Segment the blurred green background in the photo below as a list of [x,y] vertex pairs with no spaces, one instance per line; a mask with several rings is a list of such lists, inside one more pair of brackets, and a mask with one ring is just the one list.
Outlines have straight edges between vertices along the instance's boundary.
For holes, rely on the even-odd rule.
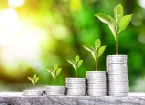
[[[46,85],[64,85],[65,77],[73,77],[76,75],[72,66],[65,60],[74,58],[77,55],[81,55],[80,56],[84,61],[83,65],[78,69],[78,77],[85,77],[86,71],[95,70],[95,63],[92,55],[85,50],[81,45],[94,45],[95,40],[99,38],[102,42],[102,45],[107,45],[107,48],[103,56],[99,58],[98,65],[99,70],[106,70],[106,56],[111,54],[115,54],[115,42],[114,38],[107,25],[101,23],[94,15],[95,13],[102,12],[113,16],[113,11],[114,7],[118,4],[122,4],[124,8],[124,14],[129,14],[133,13],[133,16],[131,22],[125,31],[122,32],[119,36],[119,53],[128,55],[129,81],[130,91],[139,91],[144,92],[145,90],[145,36],[145,0],[79,0],[7,0],[0,0],[0,91],[21,91],[24,89],[32,86],[30,81],[26,77],[31,76],[35,73],[40,77],[40,81],[37,84],[41,86]],[[50,68],[57,62],[63,69],[60,75],[54,81],[52,77],[45,69]]]

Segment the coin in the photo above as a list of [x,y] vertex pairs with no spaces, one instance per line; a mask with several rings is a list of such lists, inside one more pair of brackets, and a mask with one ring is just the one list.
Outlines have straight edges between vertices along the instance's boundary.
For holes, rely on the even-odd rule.
[[77,84],[82,83],[86,83],[86,78],[66,78],[66,83],[77,83],[75,84],[79,83]]
[[24,90],[23,93],[24,96],[42,96],[43,95],[43,91],[41,90]]
[[117,63],[115,64],[120,63],[118,64],[123,63],[127,64],[127,55],[108,55],[107,58],[107,65],[113,63]]
[[67,88],[82,88],[82,87],[86,88],[86,84],[74,84],[70,83],[72,84],[68,83],[66,85]]
[[128,96],[128,93],[110,93],[107,95],[112,96]]
[[109,74],[108,79],[110,82],[118,81],[119,82],[124,82],[128,81],[128,74],[126,73],[122,74],[114,74],[116,75],[112,74]]
[[88,84],[87,88],[89,88],[87,89],[91,88],[104,89],[108,88],[107,87],[106,82],[102,83],[94,84]]

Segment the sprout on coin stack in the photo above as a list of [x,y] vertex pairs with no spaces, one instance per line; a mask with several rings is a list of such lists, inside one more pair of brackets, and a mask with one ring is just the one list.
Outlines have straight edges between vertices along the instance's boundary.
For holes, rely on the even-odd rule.
[[98,59],[104,52],[106,48],[106,45],[102,46],[101,47],[101,42],[98,38],[95,43],[95,47],[91,46],[83,46],[86,50],[90,52],[95,60],[96,66],[96,71],[91,71],[87,71],[86,75],[87,81],[87,94],[90,96],[106,96],[107,94],[107,87],[106,83],[107,85],[106,79],[107,81],[106,76],[106,71],[97,71],[98,70],[97,67],[97,63]]
[[76,74],[76,78],[66,78],[66,82],[65,80],[66,84],[67,91],[66,94],[70,96],[82,96],[86,95],[86,78],[77,78],[77,72],[78,68],[82,65],[83,61],[84,60],[80,60],[80,57],[77,55],[75,58],[75,60],[67,60],[73,67],[75,70]]
[[128,92],[128,74],[127,59],[127,55],[118,55],[118,34],[126,29],[126,28],[131,20],[132,14],[126,15],[123,16],[123,8],[121,4],[118,4],[114,9],[114,18],[109,15],[103,14],[105,13],[99,13],[94,15],[100,20],[100,21],[108,25],[108,26],[115,38],[116,44],[116,55],[108,55],[107,58],[107,67],[109,83],[109,95],[114,96],[127,96]]
[[28,96],[42,96],[43,94],[43,90],[41,89],[36,88],[35,85],[39,80],[39,76],[38,78],[36,74],[34,74],[33,77],[28,77],[28,78],[32,83],[34,87],[33,89],[28,89],[23,91],[23,95]]
[[[64,95],[65,93],[65,86],[46,86],[45,89],[45,94],[48,95]],[[62,69],[63,68],[59,68],[58,65],[59,64],[56,64],[52,67],[54,68],[47,69],[47,70],[52,76],[54,80],[55,80],[57,76],[61,73]]]

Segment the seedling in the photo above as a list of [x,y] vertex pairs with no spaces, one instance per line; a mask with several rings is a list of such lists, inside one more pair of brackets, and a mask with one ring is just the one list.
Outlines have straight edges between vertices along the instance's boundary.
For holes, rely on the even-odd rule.
[[98,59],[104,52],[106,48],[106,45],[102,46],[101,47],[101,42],[98,38],[95,42],[95,47],[91,46],[83,46],[87,51],[91,52],[92,55],[95,60],[96,66],[96,71],[97,69],[97,63]]
[[74,68],[76,73],[76,78],[77,76],[77,69],[82,65],[83,61],[84,60],[80,60],[80,57],[77,55],[75,58],[75,60],[67,60],[69,64],[70,63]]
[[39,76],[38,78],[36,74],[34,74],[33,77],[28,77],[28,78],[32,83],[34,87],[35,85],[39,80]]
[[54,80],[55,80],[58,75],[59,75],[62,70],[62,68],[60,68],[59,69],[58,64],[55,64],[53,68],[47,69],[48,72],[51,73],[52,76]]
[[118,34],[126,29],[126,28],[131,20],[132,14],[126,15],[123,16],[123,8],[121,4],[117,5],[114,9],[114,18],[109,15],[103,14],[105,13],[99,13],[94,15],[100,20],[100,21],[108,25],[109,28],[113,34],[115,38],[116,44],[116,55],[118,55]]

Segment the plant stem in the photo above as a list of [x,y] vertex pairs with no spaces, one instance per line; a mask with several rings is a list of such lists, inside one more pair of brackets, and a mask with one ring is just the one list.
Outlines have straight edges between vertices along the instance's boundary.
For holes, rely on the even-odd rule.
[[116,55],[118,55],[118,34],[116,34]]
[[33,84],[34,90],[35,88],[35,84]]
[[95,61],[96,65],[96,72],[97,70],[97,57]]
[[116,35],[116,55],[118,55],[118,34],[117,29],[118,31],[117,25],[118,19],[116,19],[116,24],[115,28],[116,32],[115,31]]
[[76,71],[76,79],[77,77],[77,69]]

